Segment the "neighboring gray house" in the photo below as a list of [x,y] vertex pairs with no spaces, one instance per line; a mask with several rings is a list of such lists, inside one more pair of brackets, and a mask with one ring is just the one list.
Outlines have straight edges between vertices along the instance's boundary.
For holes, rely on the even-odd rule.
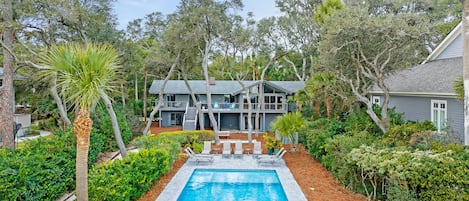
[[[248,108],[246,96],[244,91],[238,81],[221,81],[212,79],[210,82],[210,87],[212,99],[212,108],[220,130],[248,130],[247,122]],[[164,127],[175,126],[183,126],[185,130],[192,130],[197,128],[198,124],[198,117],[195,105],[183,80],[169,80],[164,91],[164,106],[160,110],[160,126]],[[299,90],[304,88],[304,82],[296,81],[264,81],[264,103],[261,107],[260,118],[260,130],[265,131],[270,130],[270,123],[278,116],[286,113],[292,110],[292,106],[286,103],[288,96],[291,96]],[[201,104],[204,115],[204,127],[212,127],[208,118],[208,113],[206,99],[206,84],[205,80],[191,80],[189,83],[198,101],[197,102]],[[258,98],[258,91],[259,81],[242,81],[246,87],[250,88],[250,93],[252,108],[252,120],[254,128],[254,120]],[[154,80],[148,93],[158,95],[164,80]]]
[[[391,96],[389,106],[396,108],[397,112],[404,113],[404,118],[408,120],[418,121],[431,120],[439,131],[446,131],[456,133],[460,141],[464,142],[464,111],[462,102],[456,100],[456,94],[453,88],[453,83],[457,77],[462,77],[463,62],[462,58],[463,52],[463,44],[461,34],[461,24],[459,24],[437,47],[422,64],[405,70],[400,71],[389,77],[386,81],[390,89]],[[375,86],[371,92],[373,102],[380,104],[383,92]]]

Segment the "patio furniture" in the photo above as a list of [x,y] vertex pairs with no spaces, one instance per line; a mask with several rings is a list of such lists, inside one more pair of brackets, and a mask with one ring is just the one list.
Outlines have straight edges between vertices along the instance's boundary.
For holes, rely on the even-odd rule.
[[223,145],[222,157],[230,157],[231,155],[231,143],[229,142],[224,142]]
[[209,141],[204,141],[204,147],[201,153],[202,154],[210,154],[211,152],[211,144],[213,144]]
[[261,142],[254,142],[253,152],[253,156],[258,156],[262,154]]
[[240,159],[243,155],[242,142],[235,142],[235,144],[234,157],[240,157]]
[[230,137],[230,131],[216,131],[218,132],[218,136],[219,138],[223,137],[227,139]]
[[258,159],[265,158],[278,158],[284,150],[283,146],[277,153],[276,155],[260,155],[259,154]]
[[192,161],[194,161],[197,165],[200,162],[213,162],[214,160],[213,156],[208,155],[204,155],[196,154],[189,148],[186,148],[185,151],[189,156],[189,160]]
[[259,165],[266,164],[275,165],[273,164],[278,164],[282,161],[283,157],[287,151],[285,150],[284,149],[278,157],[272,156],[274,157],[267,157],[258,159],[257,161]]

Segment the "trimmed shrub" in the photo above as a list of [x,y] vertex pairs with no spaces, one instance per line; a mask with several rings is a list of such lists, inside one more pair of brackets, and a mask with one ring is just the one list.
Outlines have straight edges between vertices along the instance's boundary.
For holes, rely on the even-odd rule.
[[[75,169],[76,143],[73,131],[70,129],[66,131],[56,131],[53,135],[25,141],[23,146],[14,152],[8,149],[0,149],[0,200],[54,200],[66,193],[74,190],[75,186]],[[93,129],[90,140],[90,147],[88,159],[89,168],[96,163],[98,159],[98,155],[103,149],[103,139],[98,130]]]
[[89,184],[90,182],[89,194],[90,200],[136,200],[144,194],[151,186],[155,181],[159,180],[160,177],[169,171],[174,161],[172,155],[175,155],[180,152],[180,148],[176,151],[170,150],[150,148],[151,149],[141,149],[137,154],[131,153],[126,157],[124,159],[111,162],[93,169],[92,170],[89,175]]
[[205,141],[210,141],[214,140],[214,132],[211,130],[192,130],[188,131],[179,131],[163,132],[158,134],[157,136],[160,137],[176,137],[183,146],[194,147],[195,144],[202,144],[204,140]]

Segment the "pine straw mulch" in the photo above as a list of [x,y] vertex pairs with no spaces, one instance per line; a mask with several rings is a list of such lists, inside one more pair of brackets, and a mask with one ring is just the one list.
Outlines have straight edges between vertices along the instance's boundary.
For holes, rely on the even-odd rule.
[[[285,154],[284,158],[288,167],[308,200],[323,201],[358,201],[367,200],[364,196],[353,192],[347,189],[334,179],[332,175],[317,161],[311,157],[303,146],[299,145],[298,144],[296,153],[288,152]],[[152,188],[143,195],[138,201],[154,201],[159,195],[177,172],[187,160],[184,157],[174,162],[172,169],[157,182],[153,184]],[[247,134],[231,134],[229,139],[247,139]],[[260,135],[256,138],[253,134],[253,139],[255,139],[262,142],[264,153],[267,153],[262,135]],[[167,130],[164,128],[152,128],[152,133],[158,133]],[[288,145],[285,146],[286,150],[290,150]],[[175,130],[174,128],[169,130]]]

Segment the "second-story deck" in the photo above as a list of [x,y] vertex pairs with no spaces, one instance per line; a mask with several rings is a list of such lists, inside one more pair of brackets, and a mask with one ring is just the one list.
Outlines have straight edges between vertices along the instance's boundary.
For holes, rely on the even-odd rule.
[[[213,103],[212,106],[213,112],[222,113],[245,113],[249,112],[249,105],[246,103]],[[261,112],[268,113],[286,113],[288,110],[288,103],[265,103],[261,105]],[[185,111],[187,106],[188,102],[182,101],[169,101],[164,103],[164,105],[161,109],[161,111]],[[203,112],[208,112],[208,107],[206,103],[201,103],[201,107]],[[257,109],[258,103],[252,103],[251,106],[252,112],[255,112]]]

